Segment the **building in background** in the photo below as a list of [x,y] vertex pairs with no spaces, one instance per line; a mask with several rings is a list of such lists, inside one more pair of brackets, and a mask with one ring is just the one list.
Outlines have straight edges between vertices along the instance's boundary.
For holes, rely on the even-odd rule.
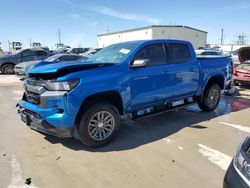
[[192,43],[195,49],[201,48],[205,48],[206,47],[207,39],[207,32],[197,29],[186,26],[178,25],[153,25],[146,27],[138,28],[127,30],[115,32],[103,34],[101,34],[97,36],[98,40],[98,45],[100,48],[105,47],[111,44],[128,41],[137,40],[163,39],[177,39],[189,41]]

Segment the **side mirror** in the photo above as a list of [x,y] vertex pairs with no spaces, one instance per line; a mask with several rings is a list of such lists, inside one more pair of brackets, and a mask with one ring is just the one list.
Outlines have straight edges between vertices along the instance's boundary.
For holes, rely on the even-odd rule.
[[139,60],[134,60],[131,65],[132,68],[138,68],[147,66],[147,65],[149,61],[149,59],[137,59]]

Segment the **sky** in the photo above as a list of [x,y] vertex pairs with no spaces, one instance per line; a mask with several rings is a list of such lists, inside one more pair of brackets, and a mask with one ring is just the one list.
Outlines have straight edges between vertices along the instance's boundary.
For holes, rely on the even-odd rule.
[[39,41],[43,45],[53,49],[58,41],[58,29],[60,28],[62,42],[73,47],[97,47],[97,35],[109,32],[113,32],[128,29],[153,25],[184,25],[203,30],[208,32],[208,43],[216,44],[220,42],[221,29],[224,29],[225,37],[224,39],[225,43],[232,43],[235,39],[238,33],[244,33],[250,38],[250,0],[209,0],[205,1],[183,0],[143,0],[74,0],[0,0],[0,38],[1,46],[4,50],[8,50],[8,41],[19,41],[23,43],[24,47],[29,47],[30,41],[35,42]]

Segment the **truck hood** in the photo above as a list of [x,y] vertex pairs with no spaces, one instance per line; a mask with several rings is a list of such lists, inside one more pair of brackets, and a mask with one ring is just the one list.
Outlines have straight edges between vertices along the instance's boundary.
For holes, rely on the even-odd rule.
[[54,62],[52,65],[50,61],[49,64],[42,66],[32,68],[28,71],[29,77],[39,78],[44,79],[54,79],[65,75],[70,73],[80,71],[85,70],[102,67],[107,66],[111,66],[115,64],[110,63],[106,63],[94,62],[86,61],[80,62],[82,61],[76,62],[77,61],[73,61],[71,62]]
[[48,61],[42,60],[44,61],[40,61],[33,66],[32,68],[35,68],[43,66],[44,68],[45,65],[49,65],[61,63],[73,63],[74,62],[75,65],[75,61],[69,61],[63,62],[64,61],[58,62],[52,61]]
[[238,50],[239,61],[242,63],[246,61],[250,60],[250,46],[248,47],[243,47]]

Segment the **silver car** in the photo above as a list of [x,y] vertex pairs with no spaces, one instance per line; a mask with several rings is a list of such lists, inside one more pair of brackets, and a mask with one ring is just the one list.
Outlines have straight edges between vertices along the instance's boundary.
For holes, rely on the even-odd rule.
[[[32,66],[39,63],[42,63],[42,61],[29,61],[27,62],[25,62],[17,64],[14,69],[16,75],[22,78],[26,77],[27,75],[27,73]],[[56,54],[44,60],[43,61],[48,62],[53,62],[70,61],[75,61],[83,58],[82,56],[74,54]]]

